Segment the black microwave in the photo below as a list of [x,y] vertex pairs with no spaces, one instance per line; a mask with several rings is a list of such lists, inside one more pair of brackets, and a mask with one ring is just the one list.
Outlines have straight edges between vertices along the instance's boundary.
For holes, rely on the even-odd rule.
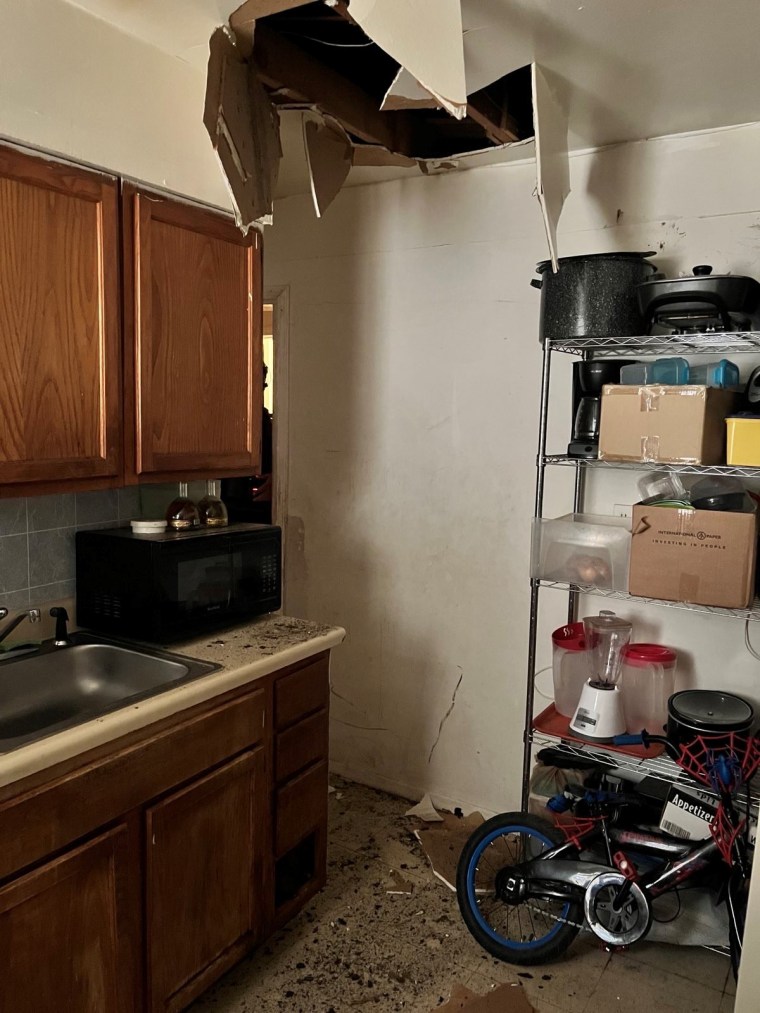
[[192,636],[279,609],[281,605],[281,530],[278,526],[242,523],[222,528],[197,528],[187,531],[169,531],[151,534],[136,534],[129,528],[83,530],[76,533],[77,625],[98,632],[161,643]]

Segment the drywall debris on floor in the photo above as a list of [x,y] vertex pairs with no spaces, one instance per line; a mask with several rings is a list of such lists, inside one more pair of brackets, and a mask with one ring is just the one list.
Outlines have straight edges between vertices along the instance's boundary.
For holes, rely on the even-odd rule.
[[415,835],[418,839],[436,877],[446,884],[451,890],[455,890],[457,864],[462,851],[471,834],[483,823],[484,819],[480,813],[475,812],[465,817],[460,817],[450,813],[445,813],[440,822],[434,826],[421,828],[415,831]]
[[437,1010],[453,1013],[509,1013],[535,1013],[534,1008],[528,1000],[521,986],[511,983],[502,985],[483,995],[474,992],[455,982],[452,987],[449,1000],[442,1006],[437,1007]]
[[396,870],[391,868],[389,872],[390,885],[386,889],[386,893],[390,895],[411,895],[413,892],[413,886],[412,882],[405,878]]
[[417,804],[406,811],[405,816],[414,817],[426,822],[442,822],[443,818],[435,808],[429,794],[425,794],[422,800]]

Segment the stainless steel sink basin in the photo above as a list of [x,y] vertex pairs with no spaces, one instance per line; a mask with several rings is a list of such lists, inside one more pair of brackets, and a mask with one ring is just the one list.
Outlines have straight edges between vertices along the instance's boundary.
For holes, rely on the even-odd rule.
[[4,659],[0,664],[0,752],[7,752],[27,743],[154,695],[218,669],[218,665],[148,648],[117,643],[93,636],[74,634],[71,646],[56,648],[45,645],[38,651]]

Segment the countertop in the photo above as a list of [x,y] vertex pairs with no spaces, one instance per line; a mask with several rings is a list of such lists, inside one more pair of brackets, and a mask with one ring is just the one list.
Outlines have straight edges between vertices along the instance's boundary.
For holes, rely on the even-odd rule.
[[191,707],[261,678],[279,669],[297,663],[340,644],[346,635],[343,628],[323,625],[282,615],[271,615],[220,633],[171,644],[165,649],[174,653],[220,664],[221,669],[144,700],[56,733],[7,753],[0,753],[0,786],[7,785]]

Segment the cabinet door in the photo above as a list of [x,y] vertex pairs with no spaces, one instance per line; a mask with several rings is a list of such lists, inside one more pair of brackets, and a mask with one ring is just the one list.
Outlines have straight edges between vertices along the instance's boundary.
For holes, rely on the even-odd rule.
[[124,887],[128,835],[124,827],[119,827],[0,888],[0,950],[4,970],[0,976],[0,1012],[5,1013],[61,1013],[62,1009],[84,1013],[126,1013],[138,1008],[134,965],[129,958],[135,943],[130,937],[122,904],[129,889]]
[[261,865],[261,821],[266,805],[262,749],[243,755],[147,810],[147,859],[146,870],[148,975],[151,1011],[181,1010],[227,967],[232,965],[253,943],[257,921],[256,902],[263,892]]
[[118,213],[117,183],[113,179],[67,165],[52,162],[0,146],[0,392],[0,484],[118,477],[121,466],[121,374]]
[[246,237],[225,217],[175,201],[125,189],[126,327],[133,336],[132,356],[128,354],[127,403],[132,406],[136,446],[134,470],[138,476],[166,477],[194,472],[213,476],[256,473],[260,458],[262,399],[262,303],[259,235],[255,232]]

